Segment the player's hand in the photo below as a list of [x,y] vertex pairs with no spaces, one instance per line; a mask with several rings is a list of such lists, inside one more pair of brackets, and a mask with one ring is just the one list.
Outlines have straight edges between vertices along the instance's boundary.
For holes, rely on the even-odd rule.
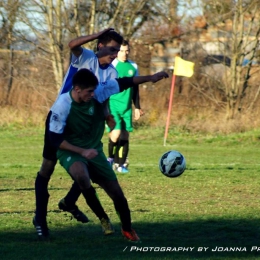
[[109,130],[112,131],[115,127],[116,123],[113,115],[111,114],[109,115],[105,117],[107,118],[105,118],[107,126],[111,129]]
[[114,31],[114,28],[107,28],[103,30],[96,34],[98,34],[98,38],[99,37],[106,33],[110,31]]
[[164,71],[160,71],[162,72],[158,72],[152,75],[151,78],[151,82],[155,83],[164,78],[168,78],[170,76]]
[[95,149],[84,149],[82,153],[81,154],[84,158],[88,159],[92,159],[98,155],[98,151]]
[[143,109],[135,109],[134,118],[134,120],[136,120],[140,119],[141,116],[145,114],[142,110]]

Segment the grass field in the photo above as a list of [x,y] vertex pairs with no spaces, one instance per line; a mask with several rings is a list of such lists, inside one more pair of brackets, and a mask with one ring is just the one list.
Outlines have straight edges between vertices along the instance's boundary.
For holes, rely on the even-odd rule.
[[[34,195],[34,181],[41,162],[41,153],[43,142],[43,129],[14,129],[8,128],[0,130],[1,147],[0,152],[0,193],[1,197],[0,218],[0,259],[133,259],[260,259],[260,189],[260,146],[259,135],[257,131],[225,136],[214,136],[180,133],[172,128],[169,132],[166,148],[163,144],[163,129],[139,129],[132,134],[130,149],[130,174],[117,176],[127,197],[132,214],[133,226],[142,240],[141,244],[133,244],[124,240],[120,233],[120,223],[111,202],[101,189],[97,187],[98,194],[117,231],[113,236],[103,237],[99,222],[86,205],[81,196],[77,204],[88,216],[92,221],[87,224],[78,223],[67,214],[58,210],[57,203],[67,192],[72,182],[67,174],[58,164],[49,186],[50,199],[49,203],[48,222],[51,234],[50,241],[38,242],[34,228],[31,222],[35,206]],[[161,154],[169,149],[180,150],[186,158],[187,168],[183,175],[173,179],[165,177],[158,171],[158,161]],[[107,138],[104,138],[104,147],[107,152]]]

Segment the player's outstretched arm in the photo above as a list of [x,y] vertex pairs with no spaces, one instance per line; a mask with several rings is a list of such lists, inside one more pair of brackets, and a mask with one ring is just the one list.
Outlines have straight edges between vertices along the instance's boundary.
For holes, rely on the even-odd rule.
[[97,39],[101,36],[109,31],[114,30],[113,28],[107,28],[97,33],[91,34],[93,35],[81,36],[71,40],[68,45],[73,54],[78,57],[80,56],[82,51],[81,47],[82,45]]
[[162,72],[158,72],[152,75],[143,76],[139,76],[133,77],[133,81],[135,85],[144,83],[149,82],[155,83],[165,78],[167,78],[170,76],[164,71],[160,71]]
[[160,71],[162,72],[158,72],[152,75],[142,76],[129,77],[117,78],[116,80],[118,83],[119,88],[119,92],[121,92],[130,87],[136,88],[134,87],[136,87],[140,84],[148,82],[152,82],[155,83],[165,78],[167,78],[170,76],[164,71]]
[[128,77],[127,77],[112,79],[106,81],[105,84],[99,84],[95,91],[95,98],[98,102],[102,103],[112,95],[123,91],[131,87],[135,88],[140,84],[147,82],[151,82],[155,83],[164,78],[168,78],[169,77],[167,73],[163,71],[150,75],[144,76]]

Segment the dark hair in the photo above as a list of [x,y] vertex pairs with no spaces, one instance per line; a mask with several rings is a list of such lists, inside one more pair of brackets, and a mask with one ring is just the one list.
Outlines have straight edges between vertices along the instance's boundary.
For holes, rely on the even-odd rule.
[[129,46],[129,42],[127,40],[123,40],[121,45],[125,46]]
[[105,33],[98,38],[97,46],[100,42],[101,43],[105,45],[112,41],[113,40],[117,42],[117,43],[121,45],[123,41],[123,37],[118,33],[117,32],[112,30],[113,31],[107,31],[109,32]]
[[92,87],[96,87],[98,84],[98,80],[97,78],[90,70],[86,69],[80,69],[80,70],[76,72],[77,73],[73,76],[72,83],[73,87],[77,86],[82,89],[84,89]]

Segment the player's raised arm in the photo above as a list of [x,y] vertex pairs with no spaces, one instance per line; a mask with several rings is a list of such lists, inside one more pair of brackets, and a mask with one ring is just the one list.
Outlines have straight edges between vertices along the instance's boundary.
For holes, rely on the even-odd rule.
[[72,52],[76,57],[79,57],[81,55],[82,51],[82,45],[97,39],[101,36],[109,31],[114,30],[113,28],[107,28],[97,33],[91,34],[93,35],[81,36],[71,40],[68,45]]

